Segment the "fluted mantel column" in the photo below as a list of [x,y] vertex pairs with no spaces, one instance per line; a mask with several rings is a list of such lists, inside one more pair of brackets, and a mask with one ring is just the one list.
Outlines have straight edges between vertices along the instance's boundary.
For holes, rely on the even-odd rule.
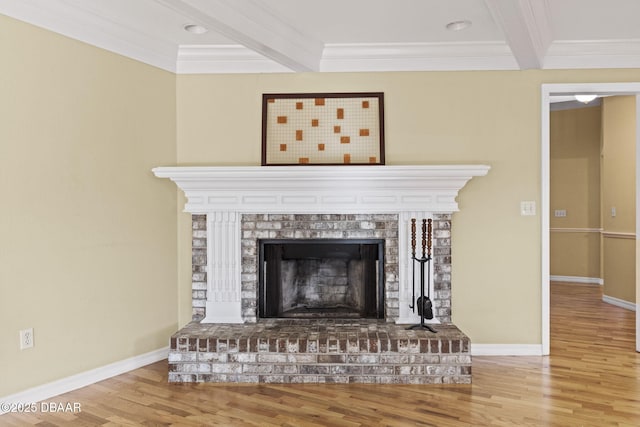
[[208,262],[206,315],[202,323],[243,323],[241,312],[241,265],[240,242],[240,215],[235,212],[215,212],[207,214],[207,258]]

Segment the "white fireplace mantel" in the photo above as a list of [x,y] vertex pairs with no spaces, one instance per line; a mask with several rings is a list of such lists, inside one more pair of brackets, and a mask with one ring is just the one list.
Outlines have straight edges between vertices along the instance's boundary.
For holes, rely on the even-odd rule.
[[418,166],[305,166],[235,167],[231,166],[215,167],[159,167],[152,170],[157,177],[171,179],[183,190],[188,200],[184,211],[197,214],[225,211],[240,212],[352,213],[412,211],[417,210],[437,213],[458,211],[456,198],[460,189],[473,177],[486,175],[490,167],[486,165],[422,165]]
[[[396,213],[399,219],[399,229],[408,229],[410,217],[425,218],[438,213],[451,213],[459,210],[456,198],[460,189],[473,177],[486,175],[491,167],[485,165],[413,165],[409,166],[279,166],[161,167],[153,168],[156,177],[172,179],[188,198],[184,210],[191,214],[207,214],[207,294],[205,323],[242,323],[241,300],[241,275],[240,223],[242,213],[299,213],[341,214]],[[399,278],[400,317],[395,322],[402,323],[415,321],[415,316],[407,308],[411,299],[409,291],[410,276],[408,242],[402,233],[399,237],[398,255],[400,267]]]

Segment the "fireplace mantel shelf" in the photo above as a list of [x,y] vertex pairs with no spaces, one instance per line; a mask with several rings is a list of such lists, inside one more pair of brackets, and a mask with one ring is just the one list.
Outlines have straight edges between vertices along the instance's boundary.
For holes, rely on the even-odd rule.
[[454,212],[458,210],[456,199],[459,190],[473,177],[486,175],[491,167],[484,165],[404,165],[400,166],[277,166],[263,167],[259,166],[159,167],[152,169],[157,177],[171,179],[183,190],[188,200],[184,211],[192,213],[206,213],[214,211],[245,212],[324,212],[328,213],[373,212],[392,212],[412,210],[427,210],[433,212]]

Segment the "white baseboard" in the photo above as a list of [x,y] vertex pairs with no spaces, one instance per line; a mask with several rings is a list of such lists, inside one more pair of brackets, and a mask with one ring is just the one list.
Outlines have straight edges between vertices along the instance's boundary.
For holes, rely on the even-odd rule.
[[[7,404],[28,402],[33,403],[45,400],[95,383],[130,371],[167,358],[169,349],[168,346],[150,352],[87,371],[45,384],[11,395],[4,397],[0,397],[0,402]],[[0,415],[7,412],[0,410]]]
[[550,281],[567,282],[574,283],[591,284],[604,285],[603,279],[599,278],[586,277],[576,276],[567,276],[554,275],[550,276]]
[[634,311],[636,311],[636,304],[632,302],[605,295],[603,295],[602,300],[603,302],[616,306],[629,310]]
[[471,343],[471,352],[472,356],[543,356],[542,345],[540,344],[477,344]]

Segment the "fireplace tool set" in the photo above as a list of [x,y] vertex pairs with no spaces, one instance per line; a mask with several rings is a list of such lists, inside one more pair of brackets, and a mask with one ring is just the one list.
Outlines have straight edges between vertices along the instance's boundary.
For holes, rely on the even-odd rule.
[[[411,238],[412,260],[412,305],[409,305],[413,312],[417,309],[420,316],[420,323],[406,328],[409,329],[424,328],[434,333],[438,333],[431,327],[425,323],[425,319],[433,319],[433,311],[432,302],[430,299],[430,288],[431,276],[430,271],[431,267],[432,231],[432,219],[422,219],[422,254],[420,258],[416,257],[416,219],[411,218]],[[420,295],[416,301],[415,295],[415,269],[416,263],[420,266]],[[425,263],[427,267],[427,274],[425,279]],[[425,296],[425,280],[427,290]]]

